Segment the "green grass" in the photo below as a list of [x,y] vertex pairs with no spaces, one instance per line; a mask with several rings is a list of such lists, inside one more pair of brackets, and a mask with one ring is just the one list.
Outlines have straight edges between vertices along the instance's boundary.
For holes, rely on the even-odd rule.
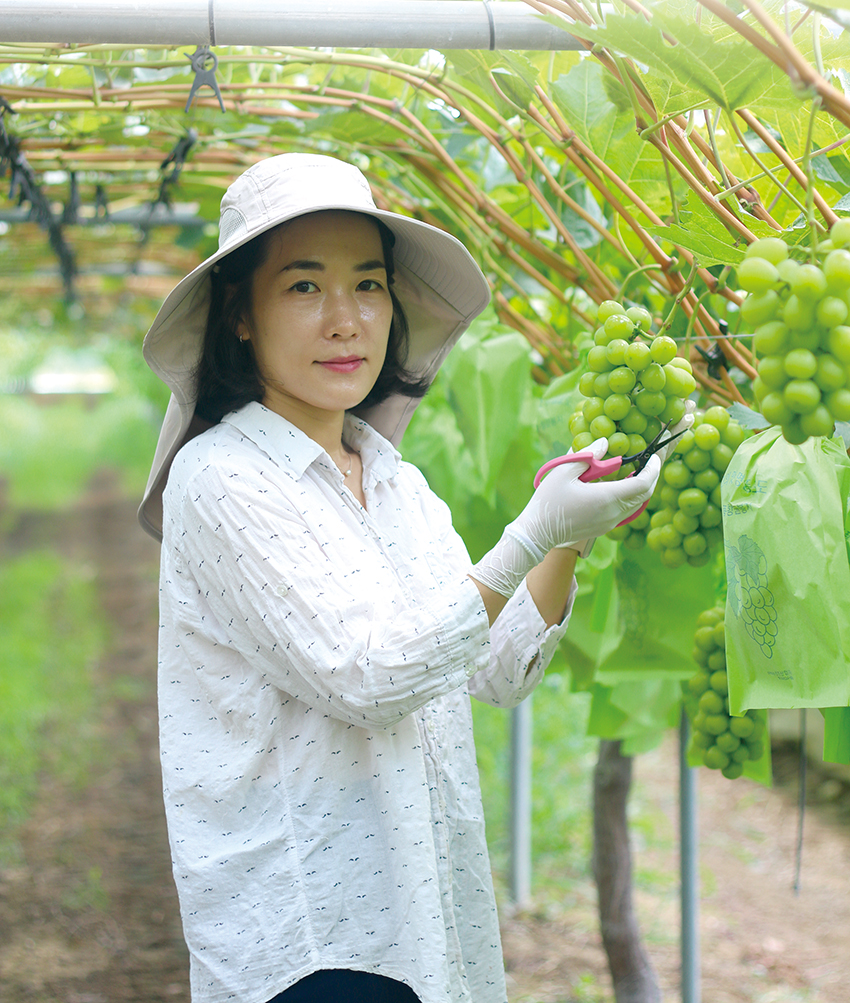
[[[592,770],[597,757],[598,741],[585,735],[589,700],[588,695],[571,693],[565,676],[554,674],[544,679],[533,694],[532,829],[533,893],[537,894],[550,890],[563,897],[577,880],[585,881],[589,874],[592,816]],[[510,757],[510,713],[473,701],[473,713],[479,769],[492,865],[498,883],[504,884],[509,863]]]
[[120,470],[124,489],[138,495],[144,486],[155,447],[159,421],[154,406],[140,396],[121,397],[111,395],[90,405],[73,398],[54,403],[42,403],[27,397],[0,396],[0,425],[5,429],[0,451],[0,476],[7,482],[7,501],[14,509],[53,511],[67,507],[80,497],[96,471],[106,466]]
[[98,606],[93,583],[84,571],[47,552],[34,552],[0,565],[0,620],[3,624],[3,643],[0,647],[0,835],[0,858],[14,851],[10,835],[26,815],[37,789],[39,774],[45,769],[69,783],[83,783],[95,749],[94,728],[96,698],[91,671],[107,642],[107,631]]

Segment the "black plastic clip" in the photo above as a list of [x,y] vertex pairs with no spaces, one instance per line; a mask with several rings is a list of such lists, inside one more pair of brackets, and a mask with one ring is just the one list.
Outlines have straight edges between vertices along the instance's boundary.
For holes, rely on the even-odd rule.
[[188,112],[197,91],[204,85],[209,86],[214,92],[218,99],[221,111],[225,112],[225,107],[215,74],[218,63],[217,57],[211,51],[208,45],[199,45],[193,54],[187,56],[195,73],[192,85],[184,111]]
[[[707,351],[702,348],[698,345],[694,345],[707,364],[707,372],[710,378],[717,380],[721,378],[721,369],[728,369],[728,363],[725,355],[718,341],[713,347]],[[728,337],[728,322],[724,320],[718,320],[718,326],[721,333],[721,337]]]

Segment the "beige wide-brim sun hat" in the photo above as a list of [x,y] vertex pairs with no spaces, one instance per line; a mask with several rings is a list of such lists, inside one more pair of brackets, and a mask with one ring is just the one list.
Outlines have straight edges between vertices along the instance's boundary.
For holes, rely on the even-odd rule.
[[[153,371],[169,386],[171,393],[139,514],[143,528],[159,540],[162,534],[162,495],[173,458],[185,443],[209,426],[195,416],[195,373],[202,347],[210,301],[210,272],[220,259],[263,232],[297,216],[324,210],[348,210],[366,213],[381,220],[393,232],[395,273],[393,288],[407,315],[410,333],[406,366],[417,378],[431,381],[453,345],[490,300],[489,285],[477,264],[461,242],[444,231],[423,222],[376,208],[368,181],[358,168],[330,156],[291,153],[272,157],[253,165],[231,184],[221,200],[219,250],[186,276],[168,295],[145,338],[142,354]],[[397,447],[419,401],[403,395],[394,395],[383,403],[358,414]]]

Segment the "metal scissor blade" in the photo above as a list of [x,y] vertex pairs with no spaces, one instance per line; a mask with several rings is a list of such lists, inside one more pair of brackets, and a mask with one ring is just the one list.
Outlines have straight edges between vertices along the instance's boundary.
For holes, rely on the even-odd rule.
[[650,443],[641,451],[631,456],[625,456],[621,459],[623,463],[634,463],[635,467],[634,472],[638,473],[644,468],[650,457],[682,435],[689,429],[684,429],[679,432],[672,435],[662,441],[662,437],[669,427],[669,421],[658,433]]

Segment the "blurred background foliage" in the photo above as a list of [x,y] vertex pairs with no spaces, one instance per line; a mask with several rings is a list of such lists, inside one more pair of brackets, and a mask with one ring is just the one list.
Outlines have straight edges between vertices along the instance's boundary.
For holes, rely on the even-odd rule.
[[[539,52],[399,51],[216,47],[224,112],[208,88],[184,111],[192,80],[188,47],[0,44],[0,170],[8,186],[0,212],[0,428],[1,519],[10,533],[25,510],[58,511],[78,501],[104,465],[119,471],[124,491],[137,496],[145,480],[167,394],[141,361],[141,340],[166,292],[216,246],[219,199],[233,178],[260,158],[291,150],[333,153],[364,170],[380,204],[450,230],[468,245],[492,283],[493,303],[450,357],[405,438],[404,449],[450,506],[474,558],[486,550],[529,496],[534,472],[545,459],[563,452],[597,303],[609,298],[647,307],[695,365],[702,403],[750,403],[753,361],[731,280],[749,241],[772,232],[806,246],[850,208],[850,162],[844,150],[850,127],[850,50],[840,17],[800,6],[791,22],[782,3],[650,0],[645,4],[614,2],[604,20],[594,2],[528,0],[530,6],[585,42],[582,51]],[[697,613],[714,604],[723,570],[715,566],[670,572],[603,539],[584,568],[574,622],[541,699],[556,709],[540,712],[547,736],[563,738],[559,771],[588,755],[588,735],[623,740],[627,753],[651,747],[680,717],[679,680],[691,673],[690,638]],[[3,593],[30,605],[31,622],[4,615],[4,625],[28,635],[41,620],[60,630],[66,604],[91,602],[86,583],[45,555],[36,568],[3,558]],[[481,762],[488,798],[504,799],[504,727],[480,708],[476,725],[501,751]],[[9,681],[3,705],[31,736],[44,726],[45,705]],[[10,647],[19,664],[35,665],[29,693],[37,694],[52,662],[41,647]],[[98,628],[64,664],[85,667],[104,642]],[[570,719],[578,735],[557,724],[567,692],[578,693]],[[48,607],[41,576],[55,583],[58,605]],[[95,373],[106,381],[97,393],[78,388]],[[640,637],[629,626],[637,614],[645,625]],[[32,698],[33,714],[17,713]]]

